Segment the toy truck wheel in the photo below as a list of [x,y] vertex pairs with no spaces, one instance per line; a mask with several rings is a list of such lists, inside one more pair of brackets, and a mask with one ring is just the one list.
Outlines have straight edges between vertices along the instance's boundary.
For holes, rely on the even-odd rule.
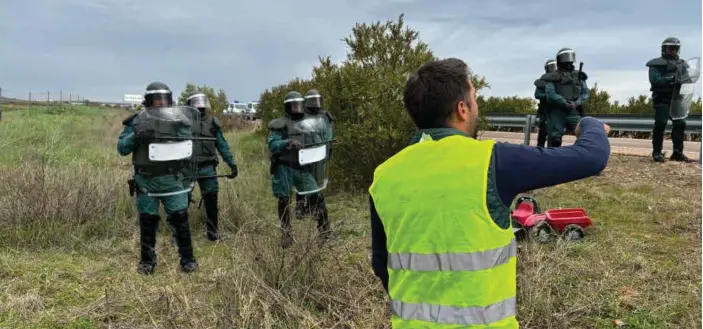
[[574,224],[571,224],[566,226],[563,232],[563,236],[564,240],[569,241],[577,241],[582,239],[585,237],[585,233],[583,229],[578,225]]
[[546,221],[542,220],[535,223],[535,225],[530,228],[529,233],[531,239],[538,242],[543,243],[547,243],[551,241],[552,235],[552,229]]

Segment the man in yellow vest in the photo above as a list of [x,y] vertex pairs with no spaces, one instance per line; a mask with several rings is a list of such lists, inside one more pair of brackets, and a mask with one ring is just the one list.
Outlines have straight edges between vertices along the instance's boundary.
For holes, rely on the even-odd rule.
[[577,140],[573,146],[547,149],[476,139],[478,108],[467,65],[459,59],[452,58],[426,63],[407,80],[404,93],[404,106],[419,130],[409,145],[376,168],[372,185],[369,189],[372,237],[372,266],[391,299],[392,328],[502,328],[519,328],[516,315],[516,243],[509,216],[509,205],[517,194],[584,178],[598,174],[606,167],[611,152],[607,136],[608,126],[591,117],[582,118],[576,129]]

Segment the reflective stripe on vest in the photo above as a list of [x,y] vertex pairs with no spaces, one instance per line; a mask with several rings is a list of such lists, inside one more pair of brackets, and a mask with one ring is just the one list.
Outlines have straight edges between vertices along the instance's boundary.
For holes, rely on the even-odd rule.
[[456,328],[461,325],[476,328],[518,328],[516,313],[516,259],[517,247],[512,227],[505,229],[498,227],[490,216],[486,202],[488,173],[494,141],[479,141],[459,135],[446,137],[438,141],[424,139],[406,148],[379,166],[374,173],[374,181],[369,190],[387,236],[389,284],[393,328]]

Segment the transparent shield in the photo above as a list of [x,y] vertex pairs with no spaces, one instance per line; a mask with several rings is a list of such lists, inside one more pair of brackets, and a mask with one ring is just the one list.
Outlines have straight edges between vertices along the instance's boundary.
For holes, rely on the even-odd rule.
[[303,195],[315,193],[322,191],[327,187],[331,144],[331,132],[327,131],[328,127],[324,117],[320,116],[309,116],[295,123],[295,130],[301,133],[291,136],[304,146],[297,153],[297,162],[300,167],[299,171],[300,175],[300,184],[295,184],[295,189],[297,193]]
[[149,160],[176,169],[182,176],[182,189],[178,191],[165,193],[154,190],[146,190],[147,194],[153,196],[168,196],[191,192],[197,180],[197,159],[194,155],[194,141],[198,139],[194,129],[200,126],[201,116],[198,110],[189,106],[174,106],[170,107],[149,108],[141,112],[137,118],[138,130],[147,131],[153,136],[148,144]]
[[677,87],[674,91],[670,107],[670,115],[673,120],[677,120],[684,119],[688,117],[693,100],[695,86],[700,76],[700,58],[697,57],[687,60],[686,64],[677,74],[677,80],[681,83],[680,87]]

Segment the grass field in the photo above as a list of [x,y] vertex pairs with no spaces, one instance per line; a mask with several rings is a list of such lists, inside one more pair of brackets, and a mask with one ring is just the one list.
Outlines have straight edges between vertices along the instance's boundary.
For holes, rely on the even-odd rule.
[[[135,209],[127,191],[130,158],[117,155],[116,144],[122,120],[129,112],[80,107],[57,111],[9,111],[0,124],[0,184],[4,190],[0,202],[0,328],[388,328],[384,292],[370,269],[369,254],[370,243],[366,195],[335,191],[327,197],[337,239],[321,250],[316,247],[314,221],[293,219],[297,244],[285,251],[279,250],[275,200],[271,195],[264,139],[245,132],[226,134],[241,169],[239,178],[221,181],[220,210],[226,239],[217,244],[204,239],[203,210],[191,207],[191,224],[200,270],[189,275],[179,273],[177,253],[162,219],[158,243],[159,263],[155,275],[146,278],[135,273],[138,260],[138,228]],[[692,328],[701,327],[701,169],[693,164],[667,163],[655,166],[648,158],[613,156],[604,175],[531,193],[547,207],[585,207],[597,225],[587,231],[587,239],[581,243],[521,244],[518,260],[519,319],[523,328],[616,328],[615,320],[625,321],[629,328]]]

